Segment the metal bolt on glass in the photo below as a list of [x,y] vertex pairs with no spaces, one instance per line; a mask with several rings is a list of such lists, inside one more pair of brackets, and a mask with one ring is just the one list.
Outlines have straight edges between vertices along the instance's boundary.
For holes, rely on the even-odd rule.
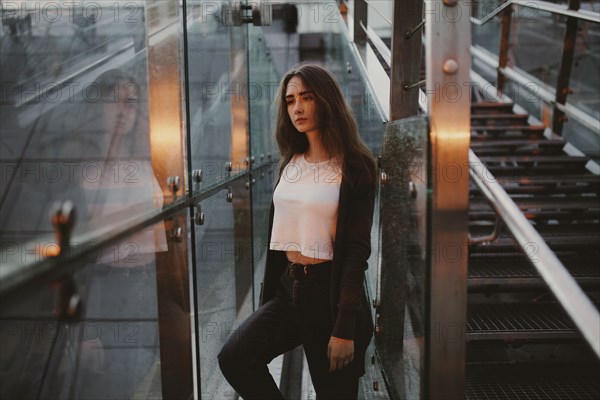
[[196,169],[192,171],[192,178],[193,182],[198,184],[201,183],[202,179],[202,169]]
[[170,188],[174,195],[176,194],[180,187],[180,180],[179,176],[170,176],[169,178],[168,176],[167,183],[168,187]]
[[50,215],[52,226],[53,224],[56,239],[59,245],[59,252],[69,245],[71,235],[76,219],[76,213],[73,202],[69,200],[62,202],[56,202],[52,208],[51,215]]
[[417,197],[417,191],[416,186],[413,181],[410,181],[409,184],[409,191],[411,199],[416,199]]
[[387,175],[383,170],[381,173],[381,183],[384,184],[387,180]]
[[202,204],[198,203],[194,214],[194,221],[196,225],[203,225],[204,223],[204,213],[202,212],[201,205]]

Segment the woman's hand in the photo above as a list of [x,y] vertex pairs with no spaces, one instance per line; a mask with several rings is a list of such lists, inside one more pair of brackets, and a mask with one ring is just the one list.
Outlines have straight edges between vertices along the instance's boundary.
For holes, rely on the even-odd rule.
[[354,357],[354,342],[353,340],[338,338],[331,335],[328,345],[328,358],[330,362],[329,372],[330,373],[348,366]]

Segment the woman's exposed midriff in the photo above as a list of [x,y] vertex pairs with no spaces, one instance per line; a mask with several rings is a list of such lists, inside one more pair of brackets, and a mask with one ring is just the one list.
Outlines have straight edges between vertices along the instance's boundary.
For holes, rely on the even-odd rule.
[[286,250],[286,254],[288,261],[303,264],[317,264],[323,262],[328,261],[330,260],[325,259],[321,259],[309,257],[303,255],[298,251]]

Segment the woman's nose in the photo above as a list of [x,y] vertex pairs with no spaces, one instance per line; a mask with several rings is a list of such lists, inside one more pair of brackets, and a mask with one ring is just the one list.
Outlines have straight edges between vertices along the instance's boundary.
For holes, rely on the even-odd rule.
[[303,113],[303,108],[300,103],[300,102],[297,101],[294,106],[294,111],[296,114],[300,114]]

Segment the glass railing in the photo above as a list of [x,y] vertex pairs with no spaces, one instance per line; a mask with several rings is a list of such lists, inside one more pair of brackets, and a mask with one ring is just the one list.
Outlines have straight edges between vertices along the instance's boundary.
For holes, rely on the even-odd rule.
[[[273,135],[273,96],[282,73],[302,61],[322,64],[337,77],[354,112],[360,133],[375,155],[382,155],[386,116],[356,48],[352,43],[334,1],[273,6],[274,26],[229,25],[222,3],[204,1],[170,2],[109,2],[79,9],[52,2],[2,2],[1,60],[2,64],[0,218],[0,330],[0,398],[233,398],[235,394],[220,373],[215,357],[230,333],[256,308],[264,267],[268,214],[273,188],[274,166],[279,157]],[[407,282],[403,326],[386,325],[392,314],[382,314],[378,325],[398,332],[377,339],[391,353],[382,363],[397,372],[399,368],[422,375],[423,270],[412,244],[422,245],[414,225],[406,246],[412,261],[404,272]],[[379,242],[380,229],[387,229],[378,214],[374,220],[372,250],[367,277],[369,296],[377,303],[397,303],[380,289],[399,277],[383,274],[385,244]],[[419,127],[411,125],[403,155],[418,163],[427,147],[419,139]],[[75,221],[54,213],[57,202],[74,205]],[[393,377],[394,390],[411,395],[420,392],[412,380],[409,386]],[[412,210],[404,203],[403,219],[420,222],[422,209]],[[395,201],[378,195],[378,205]],[[386,131],[393,136],[399,132],[394,124]]]
[[380,281],[378,293],[378,315],[376,333],[378,350],[388,383],[392,398],[419,399],[425,395],[425,341],[427,280],[430,250],[427,241],[428,177],[428,145],[429,129],[426,117],[414,117],[391,122],[387,125],[382,146],[382,169],[386,178],[382,181],[380,199],[380,250],[381,254]]
[[182,130],[180,60],[182,11],[177,2],[89,2],[80,8],[80,3],[3,2],[0,38],[2,103],[0,161],[2,176],[0,207],[0,275],[2,348],[0,374],[2,398],[188,398],[192,393],[192,325],[189,290],[188,238],[190,216],[186,207]]
[[[600,104],[597,100],[600,89],[600,80],[597,76],[599,47],[597,38],[600,27],[600,16],[597,1],[582,1],[578,9],[570,10],[565,2],[543,2],[530,3],[516,1],[490,19],[485,18],[494,13],[503,2],[491,1],[478,4],[473,15],[473,44],[475,48],[473,64],[474,71],[486,78],[491,84],[498,85],[496,71],[499,61],[506,57],[506,66],[500,72],[506,79],[499,89],[537,118],[587,155],[600,160],[600,147],[597,143],[600,132]],[[502,45],[503,20],[507,30],[506,45]],[[502,20],[506,12],[512,10],[511,18]],[[573,29],[569,30],[569,20],[574,21]],[[502,55],[500,49],[506,49]]]

